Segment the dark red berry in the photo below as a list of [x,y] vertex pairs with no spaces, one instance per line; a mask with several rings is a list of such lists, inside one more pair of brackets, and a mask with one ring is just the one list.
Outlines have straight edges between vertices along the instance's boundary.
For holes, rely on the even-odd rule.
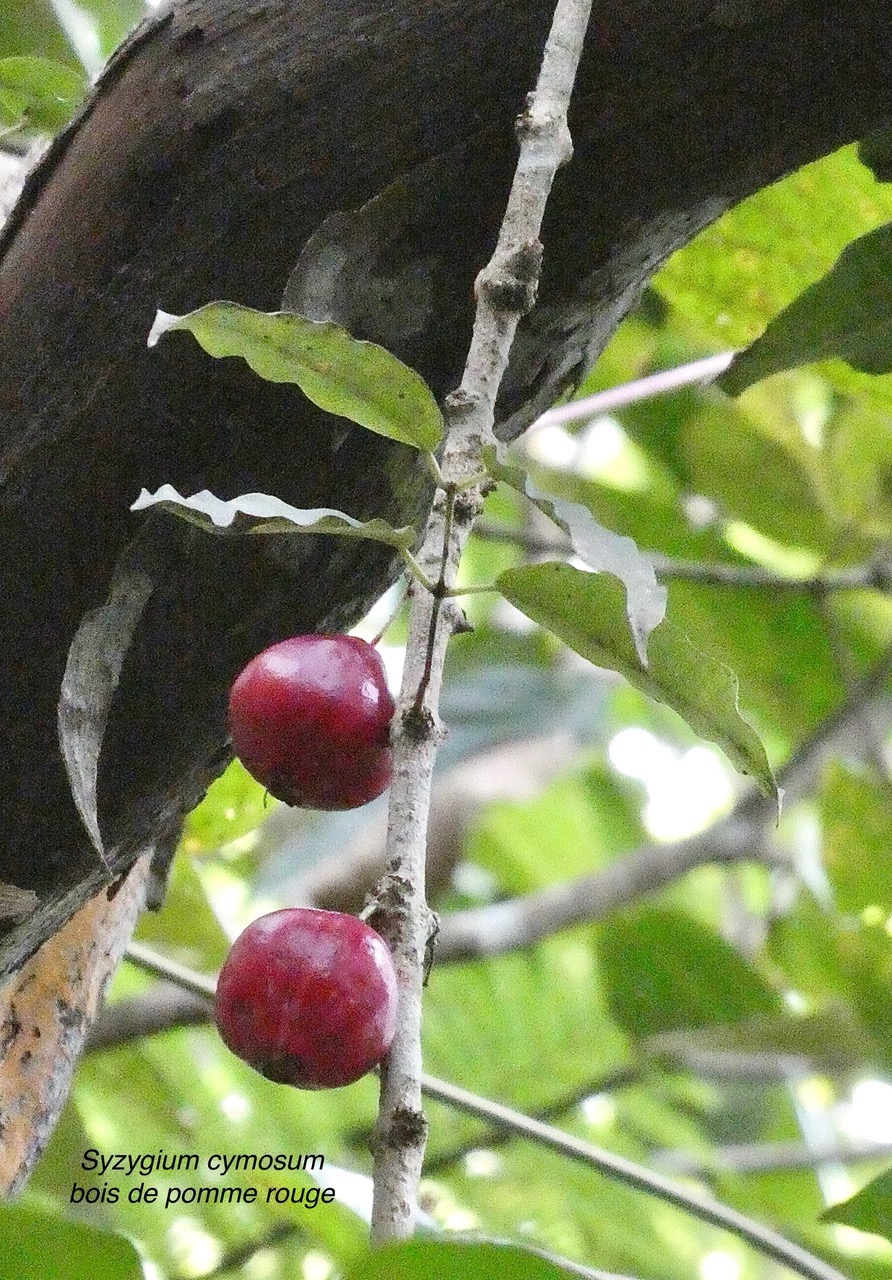
[[391,1045],[396,1028],[397,978],[390,953],[381,935],[352,915],[322,910],[295,908],[275,911],[251,923],[235,941],[221,970],[216,988],[215,1019],[220,1035],[230,1050],[272,1081],[309,1089],[336,1088],[358,1080],[382,1060]]
[[393,763],[388,733],[394,710],[379,652],[361,638],[341,634],[297,636],[270,646],[251,660],[236,679],[230,692],[228,718],[233,748],[245,767],[272,795],[292,805],[323,810],[352,809],[380,796],[390,783]]

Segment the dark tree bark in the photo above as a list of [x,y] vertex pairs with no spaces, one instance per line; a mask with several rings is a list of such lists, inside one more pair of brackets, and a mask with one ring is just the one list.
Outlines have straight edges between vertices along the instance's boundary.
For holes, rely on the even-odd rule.
[[[329,217],[391,190],[363,221],[329,224],[322,234],[344,246],[349,259],[334,279],[306,272],[302,296],[398,352],[443,395],[459,380],[472,322],[474,277],[493,247],[515,161],[513,121],[535,79],[552,0],[263,0],[179,0],[140,29],[113,59],[87,107],[35,172],[5,230],[0,268],[0,882],[36,893],[40,905],[25,918],[6,920],[0,971],[13,969],[109,878],[74,810],[57,740],[57,701],[69,646],[85,613],[102,604],[125,551],[154,585],[122,674],[99,764],[99,816],[111,867],[119,874],[146,848],[171,846],[183,816],[227,759],[223,714],[228,683],[248,656],[283,633],[350,625],[386,583],[395,567],[380,547],[328,538],[222,540],[183,528],[170,517],[136,518],[127,509],[142,487],[209,488],[224,497],[264,489],[300,506],[332,505],[356,515],[418,520],[428,495],[415,455],[316,412],[296,389],[261,383],[240,361],[212,362],[183,334],[149,352],[144,341],[157,307],[180,313],[218,297],[274,310],[304,245]],[[502,431],[514,435],[563,388],[577,382],[659,263],[729,205],[798,165],[882,125],[892,109],[891,1],[616,0],[597,4],[573,108],[574,162],[559,175],[543,236],[546,254],[540,305],[523,326],[501,402]]]

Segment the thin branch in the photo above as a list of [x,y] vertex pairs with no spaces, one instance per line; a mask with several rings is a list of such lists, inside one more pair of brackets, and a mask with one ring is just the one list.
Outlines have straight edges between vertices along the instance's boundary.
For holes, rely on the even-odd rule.
[[441,463],[441,485],[417,559],[437,585],[434,595],[417,587],[412,594],[406,664],[395,721],[393,781],[390,796],[387,854],[389,870],[377,892],[372,919],[391,945],[397,971],[400,1002],[396,1038],[381,1068],[381,1093],[374,1145],[374,1186],[371,1237],[375,1244],[411,1235],[427,1127],[421,1107],[421,1022],[422,984],[432,919],[425,900],[425,849],[432,774],[439,737],[438,700],[447,643],[452,629],[450,614],[440,608],[444,594],[454,586],[459,558],[482,503],[483,446],[492,440],[495,402],[520,316],[533,305],[542,256],[538,237],[554,175],[572,153],[566,118],[592,0],[558,0],[553,26],[546,45],[538,86],[519,122],[520,157],[495,253],[477,280],[477,313],[462,384],[445,401],[446,436]]
[[[810,1280],[847,1280],[835,1269],[775,1232],[710,1198],[691,1192],[660,1175],[508,1107],[426,1074],[419,1076],[421,1089],[426,1096],[454,1109],[597,1170],[608,1177],[674,1205],[703,1221],[734,1233],[764,1255],[772,1258]],[[142,944],[132,943],[126,957],[144,969],[166,979],[207,1000],[213,1000],[214,980],[167,959]]]
[[[811,734],[807,736],[777,772],[778,781],[788,794],[801,793],[812,779],[825,753],[841,738],[850,736],[862,717],[870,711],[871,705],[884,690],[892,675],[892,645],[890,645],[871,668],[849,688],[846,696],[834,710],[819,723]],[[751,807],[756,803],[756,797],[751,794],[744,802]]]
[[490,905],[455,912],[441,920],[436,962],[453,962],[501,954],[532,945],[536,941],[577,924],[598,922],[620,908],[658,891],[699,866],[740,861],[787,862],[767,847],[757,827],[767,819],[767,814],[757,823],[748,819],[739,822],[733,815],[705,832],[685,840],[664,844],[647,844],[591,874],[549,886],[539,891]]
[[712,1225],[731,1232],[760,1252],[810,1280],[847,1280],[836,1269],[767,1227],[708,1197],[689,1191],[657,1173],[647,1170],[631,1161],[526,1116],[512,1109],[470,1093],[456,1086],[425,1075],[423,1085],[426,1095],[465,1113],[497,1125],[570,1159],[597,1170],[609,1178],[658,1198]]
[[209,1021],[211,1015],[207,997],[194,995],[169,982],[159,982],[139,995],[106,1004],[90,1030],[86,1051],[92,1052],[115,1047],[146,1037],[187,1026],[202,1025]]
[[175,962],[141,943],[131,941],[126,950],[125,959],[147,972],[173,983],[183,990],[213,1005],[215,996],[216,980]]
[[727,1175],[746,1175],[797,1169],[812,1169],[825,1164],[848,1164],[887,1157],[892,1153],[892,1142],[867,1140],[855,1141],[837,1141],[808,1144],[803,1142],[736,1144],[716,1148],[706,1159],[685,1151],[669,1150],[654,1153],[651,1157],[654,1163],[671,1175],[701,1179]]
[[[583,1100],[594,1095],[613,1092],[642,1083],[647,1071],[646,1064],[640,1064],[618,1069],[608,1075],[590,1080],[529,1113],[535,1120],[548,1121],[557,1119],[581,1104]],[[513,1130],[495,1125],[491,1125],[474,1137],[427,1160],[424,1167],[425,1176],[430,1176],[450,1168],[474,1151],[481,1148],[495,1149],[511,1141],[515,1135]]]
[[[649,552],[657,575],[662,580],[694,581],[716,586],[765,588],[823,594],[839,591],[873,589],[885,592],[892,591],[892,567],[886,559],[838,569],[828,569],[820,573],[803,577],[792,577],[763,566],[683,560]],[[575,553],[567,539],[544,537],[533,531],[505,526],[481,519],[474,527],[474,535],[486,540],[518,545],[531,554],[568,558]]]
[[530,433],[548,426],[561,425],[568,422],[587,420],[633,403],[653,398],[688,385],[709,383],[727,369],[737,352],[728,351],[625,383],[577,400],[548,409],[530,426]]

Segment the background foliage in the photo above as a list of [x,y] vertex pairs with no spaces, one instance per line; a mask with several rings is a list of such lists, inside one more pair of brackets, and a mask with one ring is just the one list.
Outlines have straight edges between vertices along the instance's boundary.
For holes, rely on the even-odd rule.
[[[857,1280],[890,1274],[892,1118],[892,818],[888,704],[862,687],[892,644],[888,543],[892,526],[892,376],[869,376],[834,358],[759,382],[734,401],[716,387],[691,387],[573,427],[545,427],[525,445],[538,479],[654,553],[670,586],[670,614],[699,648],[725,661],[739,677],[741,710],[763,738],[774,766],[798,759],[780,824],[753,824],[750,854],[723,861],[721,820],[747,788],[722,754],[616,676],[587,666],[492,596],[469,597],[475,633],[455,640],[444,710],[450,730],[440,776],[510,742],[550,743],[555,732],[573,738],[566,766],[534,780],[525,799],[496,784],[465,819],[436,906],[445,915],[580,878],[714,829],[716,845],[683,875],[644,888],[613,912],[501,957],[435,966],[427,991],[426,1069],[703,1188],[824,1256]],[[19,1244],[39,1221],[42,1275],[72,1275],[71,1257],[89,1256],[93,1275],[139,1273],[122,1235],[135,1242],[147,1275],[169,1279],[224,1275],[254,1280],[395,1274],[363,1261],[375,1080],[325,1095],[272,1086],[231,1056],[208,1025],[191,1025],[97,1049],[84,1060],[64,1119],[4,1238]],[[403,1275],[559,1275],[554,1263],[527,1253],[436,1251],[437,1235],[472,1231],[533,1246],[605,1271],[670,1280],[771,1280],[782,1272],[730,1236],[565,1159],[433,1104],[424,1203],[432,1238],[391,1264]],[[848,147],[750,199],[673,258],[603,355],[583,392],[592,392],[755,339],[775,315],[828,270],[846,244],[892,217],[892,195]],[[234,765],[189,820],[163,910],[142,920],[138,937],[182,964],[212,975],[235,931],[264,908],[300,900],[333,862],[343,866],[380,808],[330,818],[284,814]],[[322,1152],[334,1205],[164,1207],[126,1201],[135,1180],[83,1171],[87,1148],[113,1153]],[[138,15],[134,3],[0,0],[0,58],[44,55],[89,76]],[[514,494],[497,491],[462,569],[468,582],[486,582],[535,553],[539,525]],[[112,1002],[139,1001],[157,983],[126,963],[113,983]],[[72,1189],[119,1186],[124,1202],[72,1205]],[[160,1172],[146,1180],[162,1189],[203,1179]],[[388,632],[388,654],[398,666],[400,621]],[[10,1242],[0,1247],[0,1276],[14,1265]],[[262,1188],[284,1180],[256,1173],[245,1181]],[[312,1185],[309,1175],[288,1175],[288,1186]],[[21,107],[0,98],[12,125]]]

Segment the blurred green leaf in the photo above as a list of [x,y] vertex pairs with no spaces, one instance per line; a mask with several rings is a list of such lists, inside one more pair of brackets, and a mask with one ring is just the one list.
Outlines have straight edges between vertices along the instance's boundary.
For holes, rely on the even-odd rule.
[[[736,414],[732,405],[704,407],[688,417],[681,428],[679,446],[687,465],[687,482],[690,490],[719,502],[722,518],[740,519],[784,543],[827,550],[833,546],[835,532],[822,508],[811,476],[794,453],[760,430],[744,414]],[[741,476],[759,476],[758,484],[741,484]]]
[[83,76],[67,66],[43,57],[16,56],[0,59],[0,119],[8,124],[22,124],[53,134],[67,123],[85,95],[87,86]]
[[231,302],[213,302],[180,317],[159,311],[148,339],[151,347],[165,334],[179,330],[191,332],[206,352],[216,358],[241,356],[258,375],[271,382],[296,383],[313,403],[330,413],[347,418],[376,433],[421,450],[435,450],[443,431],[442,416],[433,395],[420,376],[378,345],[354,339],[339,326],[329,322],[315,322],[289,312],[265,313]]
[[824,833],[823,848],[824,864],[834,891],[835,902],[841,912],[857,914],[869,907],[878,908],[888,914],[892,909],[892,792],[887,780],[878,778],[865,770],[856,770],[841,763],[831,762],[822,781],[819,793],[819,811]]
[[821,1217],[825,1221],[842,1223],[862,1231],[879,1235],[892,1242],[892,1170],[888,1170],[869,1183],[850,1199],[830,1206]]
[[193,864],[184,856],[174,858],[162,907],[157,911],[142,913],[134,937],[156,948],[178,962],[204,973],[213,973],[220,967],[229,949],[229,941],[207,900],[207,896]]
[[849,917],[841,918],[817,905],[813,898],[803,892],[792,909],[771,924],[768,946],[769,957],[785,976],[789,987],[806,997],[811,1010],[830,1013],[852,1025],[851,1037],[856,1037],[859,1030],[865,1041],[865,1065],[892,1067],[892,940],[884,929],[884,916],[869,924]]
[[510,1244],[458,1243],[454,1241],[416,1241],[390,1246],[372,1252],[348,1270],[346,1280],[392,1280],[397,1276],[402,1280],[560,1280],[568,1274],[568,1270],[525,1249]]
[[742,346],[756,338],[773,316],[827,272],[848,242],[892,218],[892,189],[878,184],[871,173],[859,162],[853,145],[804,167],[736,206],[672,257],[655,278],[654,287],[671,306],[674,322],[688,325],[690,333],[712,350]]
[[758,973],[720,936],[684,914],[649,906],[617,917],[597,929],[598,948],[605,979],[609,1005],[616,1022],[632,1037],[640,1039],[666,1032],[730,1023],[779,1011],[780,998]]
[[251,777],[238,760],[233,760],[224,772],[211,785],[202,800],[187,817],[181,837],[181,849],[188,856],[213,852],[256,829],[268,814],[279,802],[269,797],[264,788]]
[[38,55],[71,64],[76,64],[75,55],[48,0],[0,0],[0,56],[29,55]]
[[77,0],[79,8],[90,15],[94,22],[99,44],[99,58],[107,58],[124,38],[144,15],[147,8],[145,0]]
[[143,1280],[143,1271],[138,1252],[129,1241],[120,1236],[32,1209],[11,1205],[0,1205],[0,1232],[7,1243],[0,1252],[0,1280],[22,1280],[26,1277],[36,1280]]

